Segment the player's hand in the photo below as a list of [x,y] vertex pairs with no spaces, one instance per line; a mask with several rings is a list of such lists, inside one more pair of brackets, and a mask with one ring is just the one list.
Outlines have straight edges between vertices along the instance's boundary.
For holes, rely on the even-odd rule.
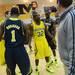
[[35,57],[37,55],[38,51],[39,50],[35,50]]
[[29,54],[35,54],[35,51],[31,49],[29,52]]
[[32,49],[32,47],[29,43],[29,48]]
[[31,54],[33,51],[31,47],[30,52]]

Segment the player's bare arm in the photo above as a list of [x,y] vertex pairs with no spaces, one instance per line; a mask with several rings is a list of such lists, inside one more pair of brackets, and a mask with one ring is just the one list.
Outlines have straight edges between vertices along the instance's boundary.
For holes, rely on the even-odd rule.
[[3,22],[0,26],[0,41],[1,41],[4,31],[4,24]]
[[31,24],[29,26],[28,24],[29,36],[29,46],[31,51],[32,51],[31,47],[32,48],[31,46],[31,42],[33,35],[33,28]]
[[25,38],[26,45],[27,44],[29,43],[29,33],[28,26],[27,25],[23,25],[23,30]]

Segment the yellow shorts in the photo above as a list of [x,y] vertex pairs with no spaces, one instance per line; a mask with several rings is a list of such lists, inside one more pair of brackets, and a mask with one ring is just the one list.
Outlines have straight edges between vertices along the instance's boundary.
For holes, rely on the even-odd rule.
[[42,40],[34,40],[35,48],[35,59],[42,59],[46,57],[50,57],[51,55],[51,48],[49,48],[47,41],[44,37]]
[[3,39],[0,43],[0,64],[4,64],[5,62],[5,56],[4,58],[5,52],[5,43]]

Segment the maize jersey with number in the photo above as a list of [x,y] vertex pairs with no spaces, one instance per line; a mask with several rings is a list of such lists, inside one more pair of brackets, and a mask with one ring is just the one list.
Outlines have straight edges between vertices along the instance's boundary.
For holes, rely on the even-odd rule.
[[35,40],[39,40],[43,38],[45,38],[45,27],[43,22],[41,21],[40,25],[35,24],[35,22],[33,22],[33,30],[34,38]]
[[51,54],[47,41],[45,37],[45,27],[43,22],[41,20],[40,25],[38,25],[34,22],[32,23],[33,27],[33,32],[34,44],[34,48],[36,52],[35,57],[35,59],[41,59],[47,57],[49,57]]
[[22,26],[23,24],[21,20],[15,19],[15,20],[11,18],[7,20],[6,21],[4,27],[4,33],[5,45],[10,47],[14,47],[21,44],[24,44],[24,38],[22,30]]

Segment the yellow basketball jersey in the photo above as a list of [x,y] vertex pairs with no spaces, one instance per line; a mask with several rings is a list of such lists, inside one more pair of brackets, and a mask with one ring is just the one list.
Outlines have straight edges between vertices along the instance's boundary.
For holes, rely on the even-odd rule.
[[[4,64],[5,62],[5,41],[2,39],[0,42],[0,65]],[[0,24],[4,22],[4,20],[2,19],[0,19]],[[4,37],[4,36],[3,35],[3,37]]]
[[40,25],[38,25],[34,22],[32,23],[33,27],[33,34],[34,40],[38,40],[39,38],[39,40],[45,37],[45,27],[43,22],[41,21]]
[[47,41],[45,37],[45,27],[43,22],[41,21],[40,25],[37,25],[34,21],[32,25],[33,25],[33,31],[34,45],[34,49],[36,53],[35,54],[35,59],[41,59],[47,57],[49,57],[51,54]]
[[49,15],[55,17],[56,14],[57,13],[53,12]]

